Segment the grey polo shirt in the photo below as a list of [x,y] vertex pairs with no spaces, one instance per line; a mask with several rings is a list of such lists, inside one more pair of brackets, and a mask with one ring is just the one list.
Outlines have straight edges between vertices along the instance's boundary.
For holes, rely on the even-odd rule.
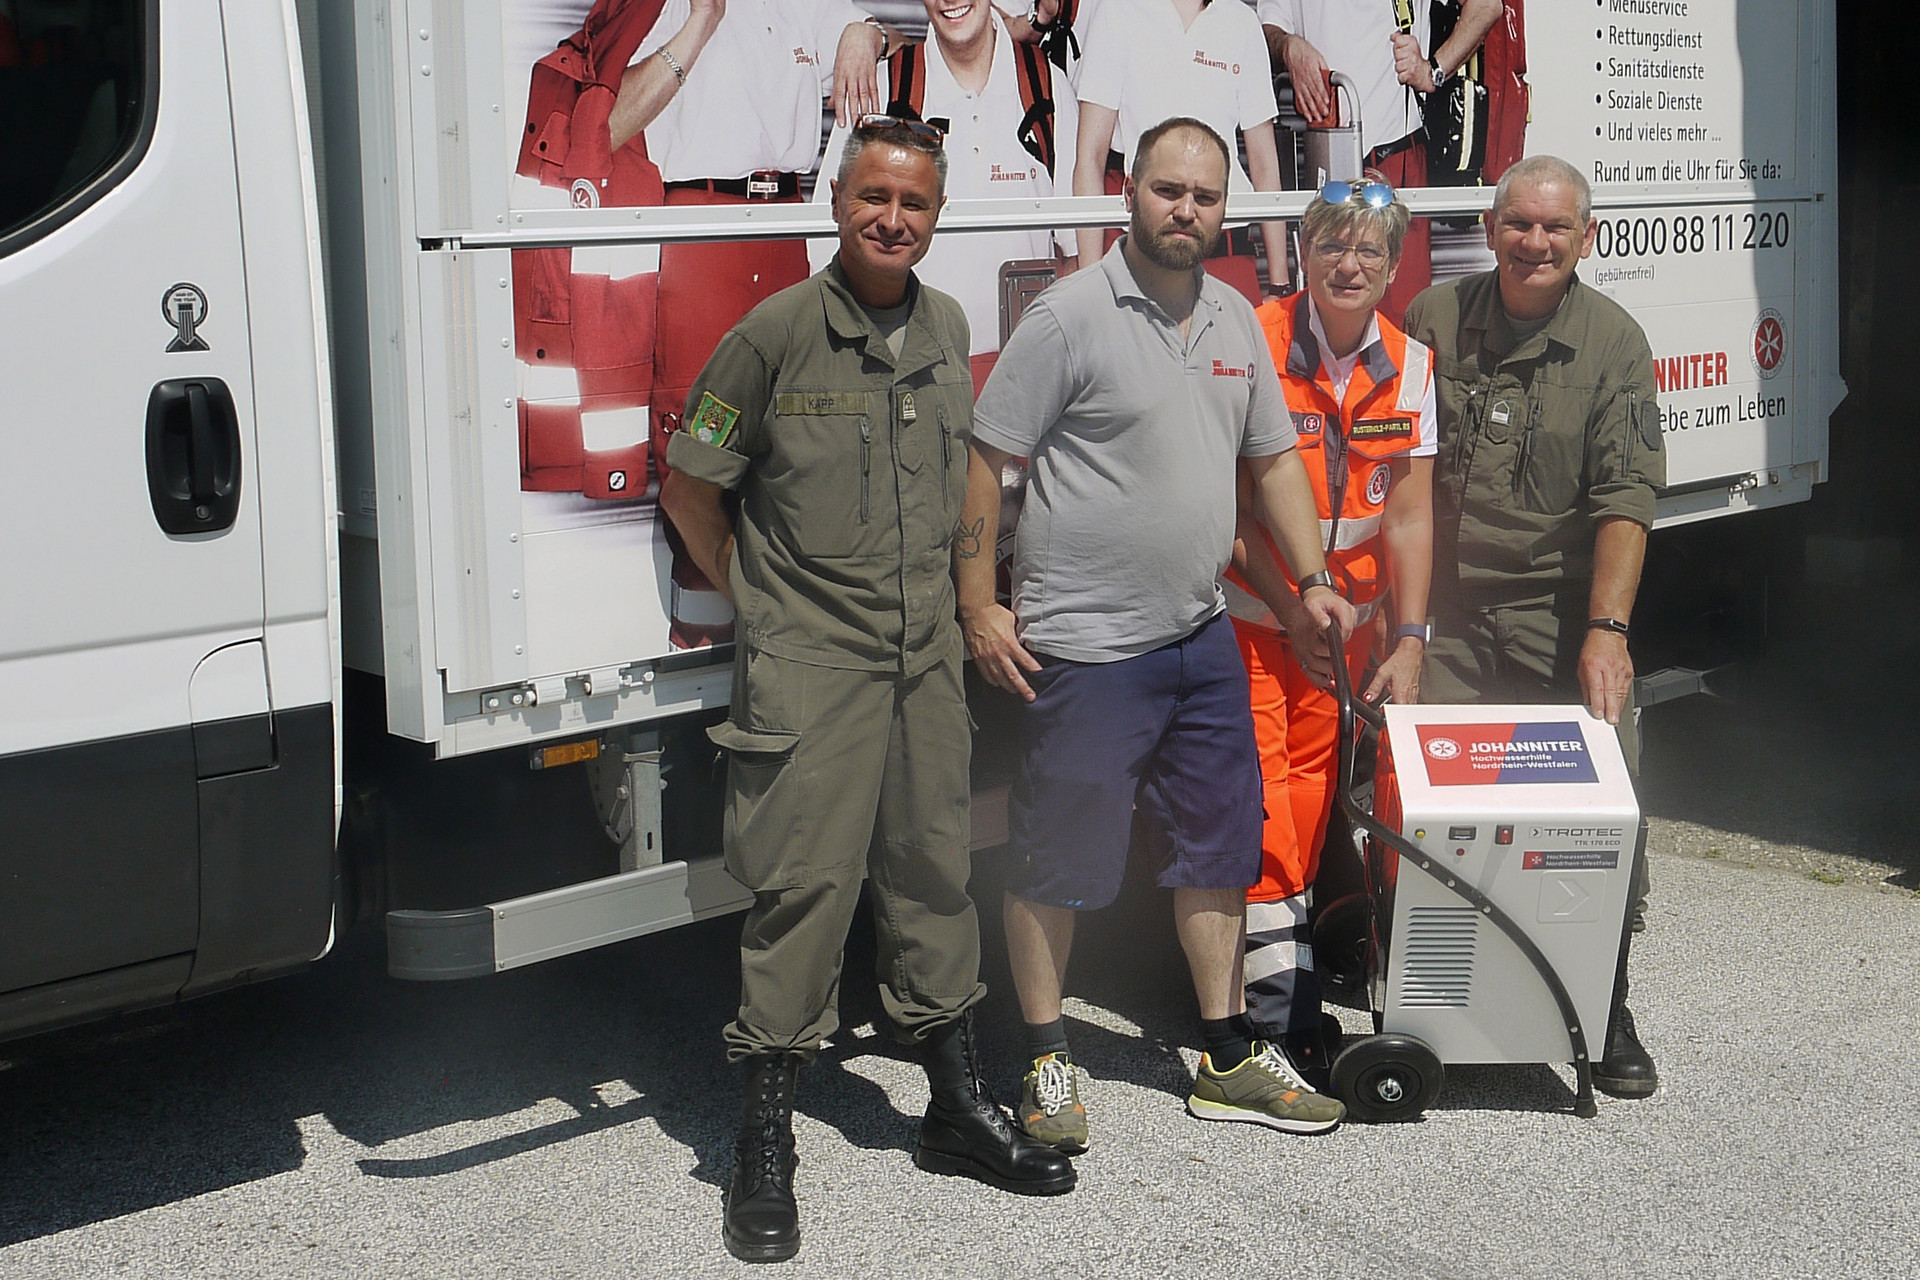
[[1236,458],[1279,454],[1297,440],[1268,347],[1253,309],[1241,294],[1204,273],[1184,348],[1178,323],[1142,292],[1124,258],[1121,241],[1092,269],[1076,273],[1048,289],[1033,303],[1010,338],[975,406],[974,435],[988,445],[1031,460],[1013,564],[1014,602],[1022,643],[1036,651],[1081,662],[1108,662],[1144,653],[1186,636],[1224,607],[1217,579],[1229,561],[1234,533]]

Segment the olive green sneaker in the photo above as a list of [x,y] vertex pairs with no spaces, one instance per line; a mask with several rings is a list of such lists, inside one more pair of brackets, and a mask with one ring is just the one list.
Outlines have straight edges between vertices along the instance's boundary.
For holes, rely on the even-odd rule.
[[1028,1136],[1065,1155],[1076,1156],[1087,1151],[1089,1134],[1086,1110],[1079,1097],[1076,1070],[1066,1053],[1047,1053],[1036,1059],[1023,1081],[1019,1116],[1021,1127]]
[[1312,1091],[1278,1047],[1256,1040],[1253,1056],[1228,1072],[1217,1073],[1204,1053],[1187,1106],[1190,1113],[1199,1119],[1248,1122],[1296,1133],[1317,1133],[1332,1129],[1345,1117],[1345,1106],[1339,1101]]

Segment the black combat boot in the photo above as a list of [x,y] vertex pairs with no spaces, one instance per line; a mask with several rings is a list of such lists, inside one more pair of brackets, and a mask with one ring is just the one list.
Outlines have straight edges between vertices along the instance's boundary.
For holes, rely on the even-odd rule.
[[765,1054],[746,1058],[745,1094],[741,1125],[735,1144],[735,1159],[724,1201],[723,1232],[726,1249],[735,1257],[748,1263],[788,1260],[799,1251],[800,1237],[793,1181],[797,1160],[792,1129],[792,1109],[800,1057],[794,1054]]
[[923,1057],[932,1093],[914,1156],[915,1164],[928,1172],[966,1176],[1017,1194],[1040,1195],[1065,1193],[1075,1187],[1076,1175],[1071,1160],[1019,1131],[995,1101],[979,1072],[972,1011],[932,1031],[923,1043]]
[[1655,1092],[1658,1082],[1654,1061],[1639,1040],[1632,1014],[1626,1003],[1628,987],[1627,968],[1629,947],[1623,946],[1617,969],[1608,1033],[1603,1055],[1592,1069],[1592,1081],[1596,1089],[1618,1098],[1643,1098]]

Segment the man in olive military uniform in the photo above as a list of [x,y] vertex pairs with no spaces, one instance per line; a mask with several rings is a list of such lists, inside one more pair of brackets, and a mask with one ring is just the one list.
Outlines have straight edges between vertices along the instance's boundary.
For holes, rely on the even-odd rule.
[[782,1260],[799,1249],[791,1110],[797,1071],[835,1029],[843,947],[865,874],[872,888],[883,1005],[903,1034],[921,1046],[933,1092],[914,1160],[929,1171],[964,1174],[1018,1193],[1063,1193],[1075,1184],[1071,1162],[1016,1132],[979,1080],[970,1011],[982,996],[976,911],[968,895],[970,722],[964,701],[952,558],[966,484],[972,396],[967,322],[956,300],[920,285],[910,270],[926,252],[944,196],[946,160],[937,131],[872,116],[851,134],[832,192],[841,248],[826,270],[756,306],[720,343],[690,393],[687,425],[668,444],[672,472],[660,496],[693,556],[734,601],[739,622],[731,716],[710,734],[731,755],[725,841],[728,870],[755,894],[743,928],[741,1008],[724,1033],[730,1059],[746,1064],[746,1099],[723,1223],[728,1250],[748,1261]]
[[[1439,422],[1432,641],[1427,650],[1424,702],[1579,702],[1617,728],[1630,771],[1639,770],[1628,626],[1665,464],[1651,350],[1641,327],[1623,308],[1578,281],[1575,266],[1592,251],[1596,229],[1588,184],[1571,164],[1545,155],[1526,158],[1503,174],[1485,224],[1496,269],[1420,293],[1406,312],[1406,332],[1434,349]],[[1593,1072],[1595,1086],[1620,1097],[1652,1094],[1658,1078],[1626,1006],[1628,938],[1623,937],[1605,1053]],[[1633,932],[1642,929],[1647,882],[1643,824],[1630,911]]]

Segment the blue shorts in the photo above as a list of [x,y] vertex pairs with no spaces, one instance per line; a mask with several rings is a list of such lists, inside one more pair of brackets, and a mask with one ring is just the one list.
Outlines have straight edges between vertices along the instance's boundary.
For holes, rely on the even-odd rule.
[[1246,672],[1226,617],[1218,615],[1185,638],[1148,653],[1109,663],[1084,663],[1043,656],[1043,669],[1026,676],[1037,697],[1022,710],[1020,763],[1009,803],[1012,893],[1030,902],[1081,910],[1101,908],[1115,899],[1122,883],[1136,802],[1147,818],[1162,887],[1242,890],[1258,881],[1261,867],[1262,793]]

